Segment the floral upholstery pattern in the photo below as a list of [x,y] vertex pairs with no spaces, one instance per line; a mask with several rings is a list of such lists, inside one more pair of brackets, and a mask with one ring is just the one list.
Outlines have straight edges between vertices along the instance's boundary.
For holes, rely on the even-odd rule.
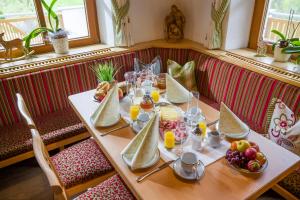
[[90,189],[86,192],[77,197],[75,200],[134,200],[135,198],[127,188],[120,177],[117,175],[115,175],[102,183],[99,185],[95,187]]
[[92,139],[88,139],[70,147],[51,157],[52,164],[56,170],[60,180],[65,187],[68,188],[73,186],[87,181],[113,170],[113,168],[98,146],[98,144]]
[[[69,109],[65,109],[45,116],[41,118],[33,118],[41,135],[45,143],[46,144],[50,144],[81,133],[85,132],[86,130],[84,126],[73,111]],[[1,127],[0,132],[0,161],[17,155],[32,150],[32,141],[30,132],[27,125],[24,123],[19,123],[9,126]]]
[[[296,122],[295,115],[288,106],[286,106],[284,102],[279,99],[274,98],[268,110],[270,116],[269,131],[268,135],[270,139],[274,142],[290,151],[294,152],[294,153],[299,155],[300,149],[299,142],[300,132],[298,128],[300,122]],[[300,168],[294,172],[283,179],[279,184],[294,195],[300,198]]]

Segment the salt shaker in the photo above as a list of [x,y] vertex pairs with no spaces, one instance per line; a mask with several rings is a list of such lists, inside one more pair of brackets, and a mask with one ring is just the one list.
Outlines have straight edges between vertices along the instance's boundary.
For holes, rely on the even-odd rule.
[[192,142],[192,149],[196,151],[200,151],[202,147],[202,130],[197,126],[192,132],[192,138],[191,136]]

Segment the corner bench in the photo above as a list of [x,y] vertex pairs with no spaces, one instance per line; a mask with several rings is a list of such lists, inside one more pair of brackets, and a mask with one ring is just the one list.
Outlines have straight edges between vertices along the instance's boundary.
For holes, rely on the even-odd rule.
[[[138,49],[112,56],[99,57],[99,59],[86,61],[80,63],[53,68],[7,78],[0,79],[0,142],[0,168],[1,168],[33,156],[31,144],[31,140],[21,121],[20,115],[16,108],[16,100],[15,95],[17,92],[21,94],[26,102],[31,113],[39,124],[38,127],[43,134],[43,138],[48,144],[48,149],[53,149],[88,137],[88,134],[77,117],[73,117],[75,114],[69,111],[68,96],[95,88],[97,84],[96,77],[89,68],[89,65],[107,61],[111,61],[116,65],[122,68],[119,72],[116,77],[118,81],[122,81],[124,72],[133,70],[133,59],[136,57],[140,59],[145,63],[150,63],[156,55],[160,55],[163,64],[162,71],[167,72],[167,60],[171,59],[182,65],[191,60],[194,60],[196,64],[195,72],[198,89],[201,95],[200,99],[215,108],[219,109],[220,103],[223,102],[241,119],[257,132],[263,134],[267,134],[267,117],[266,110],[272,98],[276,97],[284,101],[286,105],[290,107],[298,117],[300,113],[300,88],[298,87],[236,65],[224,61],[200,52],[186,48],[162,48],[150,48]],[[276,187],[277,192],[283,187]],[[70,123],[65,123],[70,119]]]

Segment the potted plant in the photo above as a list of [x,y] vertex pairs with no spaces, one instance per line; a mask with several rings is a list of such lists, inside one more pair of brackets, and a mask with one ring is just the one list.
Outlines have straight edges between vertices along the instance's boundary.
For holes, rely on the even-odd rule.
[[[64,30],[60,28],[59,27],[59,20],[57,14],[54,12],[53,7],[57,1],[58,0],[52,0],[49,6],[45,1],[46,0],[41,0],[41,2],[44,7],[47,11],[48,15],[48,19],[50,27],[39,27],[33,30],[23,39],[25,42],[25,46],[28,50],[30,48],[30,44],[32,39],[43,33],[47,32],[50,40],[51,41],[55,51],[55,53],[62,54],[67,53],[69,49],[68,37],[68,33]],[[54,21],[55,25],[52,25]]]
[[[112,62],[104,62],[106,63],[90,66],[91,70],[95,73],[96,77],[97,77],[98,83],[94,97],[97,101],[102,101],[107,94],[109,90],[113,87],[114,84],[117,84],[117,81],[115,80],[115,76],[121,68],[120,68],[117,70],[115,70],[115,68]],[[121,88],[118,89],[119,97],[120,98],[124,97],[123,96],[123,92]]]
[[[293,10],[291,10],[286,31],[286,35],[277,30],[273,29],[271,32],[277,35],[280,39],[274,43],[273,44],[272,48],[274,52],[274,55],[275,61],[282,62],[287,62],[291,56],[291,54],[299,54],[300,52],[300,43],[299,38],[294,38],[294,36],[298,28],[299,28],[300,22],[297,24],[293,23],[293,14],[294,14]],[[297,64],[300,60],[300,54],[296,59]]]
[[105,81],[111,83],[115,81],[115,76],[121,68],[120,68],[117,70],[115,70],[115,68],[112,62],[104,62],[106,63],[101,63],[97,65],[90,66],[91,69],[95,74],[99,83]]

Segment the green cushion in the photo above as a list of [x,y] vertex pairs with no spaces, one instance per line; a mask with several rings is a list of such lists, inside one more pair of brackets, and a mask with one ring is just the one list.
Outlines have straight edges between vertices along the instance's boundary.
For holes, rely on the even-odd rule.
[[168,72],[171,76],[181,84],[187,89],[189,90],[193,90],[197,91],[197,88],[195,76],[195,63],[194,61],[190,61],[188,62],[183,66],[182,66],[176,62],[171,60],[168,60],[167,62]]

